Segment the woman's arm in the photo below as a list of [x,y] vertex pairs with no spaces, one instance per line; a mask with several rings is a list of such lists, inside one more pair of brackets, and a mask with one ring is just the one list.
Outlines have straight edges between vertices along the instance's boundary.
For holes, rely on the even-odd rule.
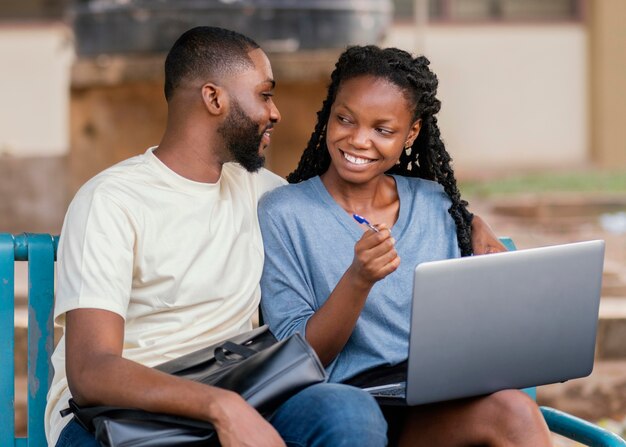
[[301,333],[314,348],[324,365],[328,365],[342,350],[353,331],[371,289],[376,282],[397,269],[400,261],[394,247],[395,242],[385,226],[379,226],[379,232],[367,231],[354,246],[353,260],[332,290],[327,299],[320,300],[316,297],[315,287],[294,245],[302,237],[296,232],[291,233],[281,214],[265,204],[259,207],[259,218],[264,242],[265,256],[263,275],[261,281],[262,296],[261,307],[264,319],[278,338],[283,339],[296,332]]
[[487,223],[478,215],[474,215],[472,222],[472,246],[474,254],[478,255],[494,253],[507,251],[507,250]]
[[329,365],[343,349],[353,331],[370,291],[374,284],[396,270],[400,264],[400,259],[395,249],[395,242],[386,226],[383,224],[378,226],[379,232],[368,230],[356,244],[353,262],[343,275],[325,303],[310,317],[306,326],[306,339],[315,350],[324,365]]

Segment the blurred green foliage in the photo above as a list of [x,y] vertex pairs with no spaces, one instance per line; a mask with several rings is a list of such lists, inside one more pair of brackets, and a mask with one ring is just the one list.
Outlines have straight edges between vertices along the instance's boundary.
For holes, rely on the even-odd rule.
[[463,195],[468,196],[490,197],[510,194],[555,193],[561,192],[568,193],[602,193],[613,194],[626,193],[626,171],[592,171],[590,172],[579,172],[557,173],[549,172],[513,175],[496,179],[484,180],[472,180],[460,181],[459,187]]

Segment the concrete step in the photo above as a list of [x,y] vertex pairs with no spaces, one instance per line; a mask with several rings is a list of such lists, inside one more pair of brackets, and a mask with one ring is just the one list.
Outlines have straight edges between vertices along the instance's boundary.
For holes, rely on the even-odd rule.
[[609,259],[605,259],[603,272],[602,285],[602,297],[626,297],[626,269],[622,263]]
[[605,419],[616,421],[624,421],[626,417],[626,359],[620,360],[597,360],[590,376],[561,383],[542,386],[537,389],[538,404],[556,408],[590,421],[599,421]]
[[626,321],[626,297],[603,297],[601,301],[597,336],[596,353],[596,358],[604,360],[626,360]]

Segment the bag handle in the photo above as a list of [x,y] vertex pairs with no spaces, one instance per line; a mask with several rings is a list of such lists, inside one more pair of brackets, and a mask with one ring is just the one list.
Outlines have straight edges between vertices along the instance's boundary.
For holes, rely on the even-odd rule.
[[236,354],[243,358],[248,358],[257,352],[256,350],[234,343],[230,341],[227,341],[221,345],[215,348],[214,352],[214,356],[217,361],[224,364],[228,363],[233,361],[233,359],[228,358],[226,354],[231,353]]
[[[202,349],[201,349],[153,367],[156,369],[169,374],[176,374],[181,371],[194,367],[205,362],[209,362],[215,359],[214,354],[216,348],[221,347],[224,343],[220,342]],[[264,337],[266,335],[271,335],[268,325],[264,325],[251,331],[237,335],[229,340],[239,344],[245,344],[255,339]]]

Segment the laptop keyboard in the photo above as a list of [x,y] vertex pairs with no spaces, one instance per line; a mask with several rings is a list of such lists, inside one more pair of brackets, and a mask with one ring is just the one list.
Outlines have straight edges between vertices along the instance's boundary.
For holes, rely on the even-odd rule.
[[389,397],[404,398],[406,395],[406,383],[398,383],[366,388],[363,389],[368,392],[372,395],[376,397]]

